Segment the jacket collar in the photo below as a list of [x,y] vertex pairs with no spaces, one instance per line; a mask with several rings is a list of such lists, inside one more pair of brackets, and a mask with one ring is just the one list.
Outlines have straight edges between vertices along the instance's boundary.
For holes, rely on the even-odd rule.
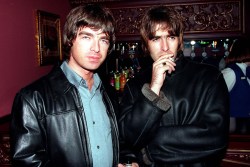
[[55,93],[62,94],[62,93],[64,94],[73,87],[74,87],[68,80],[60,67],[61,66],[55,66],[52,70],[48,75],[48,81],[49,83],[53,88],[54,91],[55,89]]
[[[65,93],[73,88],[75,88],[75,86],[69,82],[69,81],[62,70],[59,65],[56,65],[48,75],[48,81],[51,86],[52,86],[55,91],[56,94],[65,94]],[[100,86],[101,93],[104,89],[103,84],[100,84],[101,88]]]

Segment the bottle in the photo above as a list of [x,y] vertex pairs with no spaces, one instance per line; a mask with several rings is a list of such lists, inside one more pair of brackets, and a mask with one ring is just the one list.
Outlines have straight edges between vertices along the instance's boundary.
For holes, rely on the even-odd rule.
[[117,71],[114,76],[115,78],[115,88],[118,93],[120,89],[120,73]]
[[132,164],[131,163],[127,163],[126,162],[125,167],[132,167]]
[[111,76],[110,79],[110,84],[113,88],[115,85],[115,80],[113,76]]
[[134,78],[134,71],[133,67],[130,67],[129,70],[129,78]]
[[125,163],[125,167],[132,167],[132,163],[130,159],[131,158],[127,158],[127,162]]
[[120,76],[120,92],[123,92],[126,82],[126,78],[124,73],[123,72]]
[[129,70],[125,65],[124,70],[124,72],[126,80],[130,77],[128,76],[129,74]]
[[109,74],[109,82],[112,87],[116,86],[115,85],[114,72],[112,70]]

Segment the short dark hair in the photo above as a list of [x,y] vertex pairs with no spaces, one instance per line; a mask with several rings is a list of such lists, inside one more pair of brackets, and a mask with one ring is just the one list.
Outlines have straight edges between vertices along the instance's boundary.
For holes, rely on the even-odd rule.
[[248,38],[246,37],[241,37],[237,39],[236,39],[232,45],[229,53],[228,57],[225,58],[226,64],[235,63],[250,62],[250,42]]
[[109,36],[109,43],[110,41],[109,51],[111,51],[115,42],[115,30],[114,32],[115,23],[114,18],[110,10],[100,5],[94,4],[85,4],[87,5],[82,5],[75,8],[71,10],[67,16],[66,21],[64,26],[63,37],[63,48],[66,55],[68,55],[72,46],[72,41],[76,38],[79,28],[85,27],[89,27],[95,29],[100,29]]
[[147,47],[147,41],[153,38],[155,34],[157,25],[158,25],[162,26],[160,28],[168,30],[169,34],[174,36],[178,36],[180,39],[180,45],[178,49],[181,50],[183,49],[183,25],[181,17],[178,13],[178,12],[171,8],[161,5],[163,6],[154,6],[148,9],[142,19],[141,22],[140,32],[142,40],[142,49],[146,52],[148,52]]

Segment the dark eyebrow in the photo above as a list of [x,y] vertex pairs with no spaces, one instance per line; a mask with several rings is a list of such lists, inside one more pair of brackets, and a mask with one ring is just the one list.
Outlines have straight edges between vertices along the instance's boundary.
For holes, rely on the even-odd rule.
[[150,40],[157,38],[160,38],[160,36],[152,35],[150,35],[149,37],[149,41]]
[[156,38],[167,37],[167,38],[170,37],[178,37],[175,35],[168,34],[170,35],[159,36],[155,35],[157,36],[152,36],[152,38]]
[[[80,36],[81,35],[85,35],[93,37],[94,35],[91,33],[84,31],[80,31],[78,35]],[[99,38],[103,39],[110,40],[109,34],[108,36],[105,32],[104,34],[106,35],[103,35]],[[100,34],[102,34],[101,32]],[[98,33],[98,35],[99,35],[99,34]]]
[[100,38],[103,39],[110,40],[110,37],[107,35],[103,36]]
[[81,35],[93,36],[93,34],[83,31],[80,31],[78,35],[80,36]]

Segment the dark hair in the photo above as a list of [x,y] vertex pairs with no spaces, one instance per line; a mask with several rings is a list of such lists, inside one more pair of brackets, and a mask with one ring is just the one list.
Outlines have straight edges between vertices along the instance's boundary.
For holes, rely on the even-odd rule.
[[140,32],[142,39],[142,49],[146,52],[148,52],[147,47],[147,41],[153,38],[155,34],[157,25],[160,25],[161,30],[162,29],[166,29],[169,33],[171,35],[176,36],[180,38],[180,45],[178,49],[178,51],[182,50],[183,48],[183,25],[181,17],[175,10],[166,6],[153,6],[147,10],[141,21],[141,25]]
[[79,6],[71,10],[68,15],[64,26],[63,37],[63,48],[66,55],[68,55],[72,46],[72,41],[76,38],[79,28],[85,27],[89,27],[95,29],[100,29],[109,36],[110,40],[108,41],[110,42],[109,51],[111,51],[114,43],[115,43],[115,39],[114,24],[115,24],[113,16],[110,10],[102,6],[95,4],[88,4],[80,6]]
[[245,37],[238,38],[240,39],[235,40],[231,47],[228,57],[225,58],[226,64],[235,63],[250,62],[250,43],[249,39]]

